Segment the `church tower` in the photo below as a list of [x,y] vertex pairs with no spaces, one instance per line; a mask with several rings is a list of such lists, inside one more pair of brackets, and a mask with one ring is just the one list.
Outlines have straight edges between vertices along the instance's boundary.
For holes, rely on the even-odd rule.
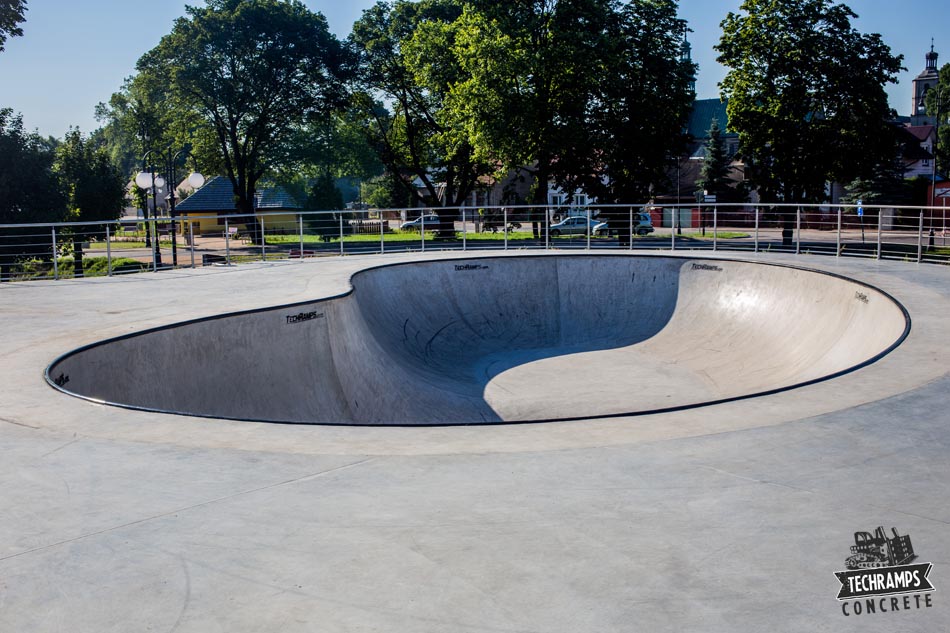
[[[689,63],[692,61],[691,56],[691,45],[687,38],[688,29],[684,27],[683,34],[683,39],[681,47],[681,53],[680,58],[682,62]],[[695,73],[691,78],[689,89],[690,88],[695,97],[696,88]]]
[[937,66],[938,55],[935,51],[932,42],[931,49],[926,55],[926,66],[923,72],[914,79],[912,84],[913,94],[913,102],[911,112],[911,119],[912,125],[935,125],[935,118],[926,114],[925,98],[928,91],[937,85],[939,77]]

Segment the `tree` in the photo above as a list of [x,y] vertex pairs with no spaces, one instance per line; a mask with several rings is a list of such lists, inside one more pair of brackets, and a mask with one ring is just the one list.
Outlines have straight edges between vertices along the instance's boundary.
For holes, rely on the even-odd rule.
[[950,64],[946,64],[939,70],[938,88],[929,90],[925,96],[928,115],[937,118],[938,135],[937,150],[937,165],[939,173],[946,174],[950,165]]
[[[825,0],[745,0],[740,8],[741,14],[729,13],[722,23],[723,33],[716,49],[720,54],[717,60],[729,69],[721,85],[722,97],[728,100],[729,127],[739,134],[740,151],[749,168],[746,174],[765,202],[807,203],[824,200],[828,181],[849,182],[872,171],[874,167],[897,152],[896,136],[887,124],[890,112],[883,85],[896,81],[903,56],[894,56],[879,34],[861,34],[850,23],[857,15],[845,5]],[[784,238],[787,244],[791,241],[794,213],[784,213]]]
[[[343,103],[342,79],[346,76],[348,60],[344,49],[330,31],[323,15],[309,11],[300,0],[208,0],[205,7],[187,7],[187,16],[176,20],[171,34],[164,36],[158,46],[138,60],[137,71],[168,82],[167,104],[184,127],[193,127],[199,139],[213,139],[225,171],[234,188],[238,216],[253,216],[256,186],[265,174],[287,158],[289,140],[304,122],[331,112]],[[256,222],[248,222],[256,241],[260,241]]]
[[4,47],[7,37],[22,36],[23,32],[19,24],[25,21],[25,15],[27,0],[0,0],[0,52],[4,51]]
[[610,202],[645,200],[653,187],[667,179],[668,157],[681,153],[684,139],[683,134],[695,97],[693,88],[696,66],[687,55],[686,22],[677,16],[677,2],[670,0],[632,0],[623,4],[607,25],[605,66],[610,71],[592,76],[596,83],[595,103],[591,113],[595,134],[593,169],[585,172],[594,174],[585,184],[586,190],[597,193],[599,199]]
[[398,176],[393,175],[390,171],[371,179],[363,183],[361,195],[363,201],[371,207],[382,209],[391,209],[410,206],[411,202],[407,188]]
[[705,145],[704,157],[697,186],[698,190],[707,192],[718,197],[725,193],[729,190],[729,176],[731,161],[727,153],[725,144],[717,120],[713,119],[708,134],[708,139]]
[[[56,222],[62,220],[65,212],[65,196],[59,180],[53,172],[53,150],[50,144],[36,134],[26,133],[23,128],[22,116],[14,116],[11,109],[0,109],[0,224],[18,224]],[[47,247],[37,246],[36,228],[3,229],[0,238],[0,281],[8,280],[17,261],[23,259],[37,257],[38,251]],[[44,257],[53,257],[51,244]]]
[[[56,152],[54,171],[59,178],[67,196],[67,222],[91,223],[117,220],[121,215],[126,204],[125,189],[127,180],[118,167],[113,164],[104,148],[98,147],[83,137],[77,128],[69,130]],[[71,226],[67,234],[73,245],[75,276],[83,277],[83,242],[99,237],[104,228],[100,225]]]
[[[656,186],[663,187],[668,179],[669,156],[680,156],[684,148],[684,131],[694,99],[693,81],[697,67],[689,60],[685,21],[677,17],[677,2],[670,0],[631,0],[620,7],[607,25],[602,64],[609,72],[596,73],[589,79],[595,82],[595,100],[589,116],[592,129],[590,142],[579,139],[582,144],[571,148],[571,155],[588,157],[577,166],[580,186],[603,202],[630,202],[643,201],[651,197]],[[607,208],[600,215],[619,236],[622,245],[629,241],[631,217],[624,209]]]
[[105,148],[111,160],[130,178],[141,169],[141,161],[146,152],[153,148],[163,148],[175,142],[173,128],[175,123],[170,110],[163,102],[166,97],[164,84],[149,74],[140,74],[126,79],[121,89],[112,95],[107,103],[99,103],[95,110],[95,117],[103,126],[93,134],[96,144]]
[[[546,205],[550,180],[571,189],[577,175],[590,165],[590,128],[588,124],[598,78],[606,74],[602,60],[608,22],[614,17],[609,0],[535,0],[501,3],[490,0],[472,0],[459,21],[454,50],[467,79],[453,85],[449,112],[481,160],[501,166],[500,175],[512,170],[520,174],[526,172],[533,182],[527,203],[537,205],[532,212],[535,236],[540,237],[541,205]],[[571,150],[585,148],[581,155]]]
[[[334,177],[328,172],[317,178],[308,195],[307,204],[308,209],[319,211],[333,211],[341,213],[344,205],[342,193],[336,186]],[[307,222],[311,229],[319,235],[325,241],[329,241],[340,232],[340,227],[337,214],[324,213],[308,217]]]
[[288,159],[278,170],[275,180],[284,186],[302,179],[307,182],[305,189],[309,189],[313,180],[330,175],[332,179],[352,179],[360,181],[368,180],[383,174],[384,166],[365,136],[360,113],[350,109],[308,123],[295,132],[289,144]]
[[[456,22],[462,12],[461,0],[398,0],[391,4],[381,2],[368,10],[354,26],[351,41],[359,54],[359,72],[354,104],[362,115],[364,132],[389,173],[394,175],[392,182],[404,188],[418,206],[455,207],[462,205],[481,179],[494,171],[494,166],[480,159],[456,120],[447,115],[447,101],[452,86],[467,78],[453,53],[453,44],[457,35]],[[455,210],[439,210],[441,222],[440,235],[454,235]]]

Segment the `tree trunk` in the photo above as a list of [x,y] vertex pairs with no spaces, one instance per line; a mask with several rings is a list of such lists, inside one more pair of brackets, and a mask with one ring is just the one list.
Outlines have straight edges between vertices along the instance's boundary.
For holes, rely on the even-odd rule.
[[244,224],[249,236],[251,243],[260,246],[264,236],[261,234],[260,225],[254,213],[253,203],[245,197],[240,197],[236,202],[237,215],[233,218],[235,222]]
[[535,239],[546,240],[547,227],[548,223],[546,220],[547,212],[548,178],[549,167],[547,156],[541,156],[538,161],[538,165],[535,175],[535,181],[531,189],[531,203],[538,206],[532,206],[530,213],[530,217],[532,224],[532,229]]
[[782,243],[783,247],[793,247],[793,242],[794,231],[796,224],[796,210],[793,208],[784,207],[781,212],[782,222]]
[[80,237],[80,239],[73,242],[74,252],[74,277],[79,278],[84,277],[83,262],[84,253],[83,252],[83,244]]

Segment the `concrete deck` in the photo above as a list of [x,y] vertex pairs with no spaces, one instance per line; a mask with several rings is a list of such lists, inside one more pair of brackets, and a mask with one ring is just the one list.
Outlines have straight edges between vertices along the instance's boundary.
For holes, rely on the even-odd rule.
[[[929,631],[950,629],[950,605],[943,592],[950,577],[950,431],[950,383],[945,342],[950,340],[950,272],[943,267],[818,257],[742,256],[743,260],[804,266],[852,277],[891,294],[907,308],[914,323],[906,342],[878,362],[835,379],[772,395],[685,411],[627,418],[514,426],[399,428],[278,425],[159,414],[98,405],[55,392],[42,378],[46,366],[61,353],[105,338],[215,314],[311,300],[347,292],[349,275],[367,266],[440,257],[423,255],[353,257],[87,280],[7,284],[0,287],[0,438],[3,515],[0,519],[0,631],[520,631],[559,632],[632,630]],[[871,531],[880,524],[910,535],[920,561],[933,562],[933,608],[843,617],[833,572],[842,569],[855,531]]]

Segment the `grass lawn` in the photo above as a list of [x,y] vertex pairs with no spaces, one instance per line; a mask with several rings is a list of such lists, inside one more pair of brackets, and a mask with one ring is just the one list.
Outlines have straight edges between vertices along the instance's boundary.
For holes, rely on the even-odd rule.
[[[120,240],[111,242],[111,248],[116,249],[123,249],[146,248],[145,241],[134,241]],[[95,242],[90,242],[87,250],[106,250],[106,243],[97,241]],[[160,240],[160,247],[165,248],[171,248],[172,244],[171,240]],[[178,247],[187,246],[183,241],[179,239]]]
[[[707,229],[705,237],[701,231],[691,232],[685,232],[681,234],[677,234],[677,239],[682,238],[706,240],[711,240],[714,238],[712,229]],[[739,239],[751,237],[750,233],[739,232],[735,232],[719,231],[715,239]],[[662,234],[654,234],[654,237],[668,239],[672,236],[668,233]]]
[[[419,231],[396,231],[384,233],[384,242],[421,242]],[[299,235],[268,235],[265,239],[267,245],[299,245],[301,240]],[[343,239],[347,243],[380,243],[380,234],[358,234],[356,235],[345,235]],[[466,234],[466,240],[504,241],[504,234],[500,232],[496,233],[474,233],[470,232]],[[326,243],[320,235],[306,234],[302,235],[304,245],[340,243],[339,237],[334,236]],[[509,232],[508,241],[535,239],[530,231]],[[435,232],[426,231],[425,241],[435,240]],[[462,240],[462,232],[456,231],[455,235],[457,240]]]
[[[421,242],[419,231],[396,231],[384,233],[384,242]],[[286,245],[292,247],[301,243],[300,235],[289,234],[285,235],[266,235],[266,244],[276,246]],[[506,238],[502,232],[493,233],[489,232],[477,233],[470,232],[465,235],[467,241],[480,241],[503,242]],[[377,234],[344,235],[344,243],[379,243],[381,237]],[[304,245],[339,244],[340,238],[334,236],[327,242],[319,235],[304,233],[303,238]],[[535,240],[532,231],[511,231],[507,238],[509,242]],[[701,239],[712,240],[714,235],[708,229],[704,237],[701,232],[690,232],[677,235],[678,238]],[[720,231],[716,239],[738,239],[751,237],[749,233]],[[585,234],[550,237],[551,241],[587,240]],[[653,234],[646,236],[634,236],[635,239],[670,239],[670,234]],[[426,242],[435,240],[435,232],[426,231]],[[463,236],[462,232],[456,230],[455,239],[461,241]],[[592,240],[606,240],[606,237],[593,236]]]

